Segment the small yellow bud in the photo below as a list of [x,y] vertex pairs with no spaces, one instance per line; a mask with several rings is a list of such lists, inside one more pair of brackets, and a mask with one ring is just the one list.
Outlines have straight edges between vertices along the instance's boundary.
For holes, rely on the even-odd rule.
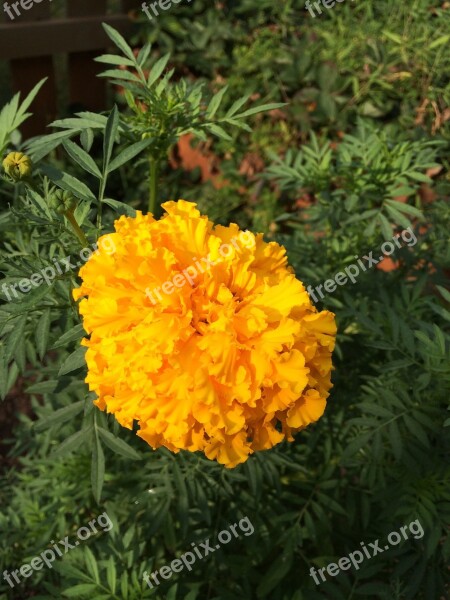
[[23,153],[17,152],[10,152],[3,161],[3,167],[5,171],[14,181],[18,181],[30,177],[32,170],[32,163],[29,157]]

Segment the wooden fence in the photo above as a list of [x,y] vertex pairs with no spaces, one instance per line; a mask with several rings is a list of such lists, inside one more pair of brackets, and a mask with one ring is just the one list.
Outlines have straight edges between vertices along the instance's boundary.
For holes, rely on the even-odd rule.
[[[28,137],[45,131],[46,125],[59,115],[66,115],[69,106],[97,111],[104,109],[106,104],[106,91],[105,82],[95,76],[106,66],[93,62],[93,58],[112,44],[102,28],[101,22],[107,22],[126,36],[131,30],[133,15],[140,11],[141,2],[137,0],[117,0],[113,3],[106,0],[39,0],[30,7],[33,0],[23,0],[24,5],[29,6],[28,10],[23,9],[20,2],[16,4],[21,14],[12,19],[4,12],[3,1],[0,2],[0,61],[7,64],[12,92],[20,91],[25,95],[41,78],[48,77],[47,81],[32,105],[33,118],[27,121],[21,129],[24,135]],[[9,1],[10,6],[15,2]]]

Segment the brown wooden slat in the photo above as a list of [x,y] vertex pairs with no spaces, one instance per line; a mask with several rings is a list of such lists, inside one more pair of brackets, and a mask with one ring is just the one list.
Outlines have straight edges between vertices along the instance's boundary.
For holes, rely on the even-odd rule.
[[[53,60],[52,55],[37,57],[18,58],[10,62],[13,87],[15,91],[21,91],[22,99],[44,77],[48,78],[46,82],[31,106],[32,117],[23,124],[20,129],[25,138],[44,132],[46,125],[54,119],[57,113],[57,96]],[[34,5],[31,10],[24,10],[19,6],[22,14],[7,25],[0,26],[9,28],[15,34],[12,46],[21,46],[21,39],[17,35],[19,18],[21,27],[31,26],[39,19],[50,19],[50,6],[49,2]],[[3,35],[0,31],[0,49],[4,42]]]
[[127,12],[132,10],[137,11],[141,10],[142,4],[142,0],[122,0],[121,5],[122,3],[122,8],[123,12],[127,13]]
[[53,62],[51,57],[41,57],[37,58],[18,59],[11,62],[12,77],[13,85],[15,91],[21,91],[21,99],[25,98],[27,93],[44,77],[48,77],[48,79],[42,88],[31,106],[30,111],[34,114],[19,128],[25,138],[27,138],[44,132],[46,127],[55,117],[57,113],[56,98],[56,90],[55,77],[53,67]]
[[[70,53],[68,58],[69,78],[69,95],[71,104],[87,110],[96,111],[104,110],[106,105],[106,81],[97,77],[98,73],[105,69],[105,65],[94,62],[94,58],[99,54],[98,49],[82,52]],[[106,0],[97,0],[95,3],[90,0],[68,0],[67,11],[67,16],[70,18],[76,17],[100,15],[103,22],[105,19],[107,4]]]
[[94,2],[91,0],[67,0],[67,16],[83,16],[102,15],[106,15],[107,4],[106,0],[97,0]]
[[33,22],[24,22],[0,25],[0,59],[10,59],[43,56],[59,53],[78,52],[101,49],[109,46],[110,42],[103,30],[101,23],[106,22],[125,35],[130,31],[131,23],[125,15],[76,17]]

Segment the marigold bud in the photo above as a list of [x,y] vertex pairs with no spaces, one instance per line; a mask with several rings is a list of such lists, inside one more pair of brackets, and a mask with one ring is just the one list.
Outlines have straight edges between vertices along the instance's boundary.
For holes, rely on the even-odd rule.
[[49,203],[49,207],[59,214],[64,214],[68,212],[73,212],[77,205],[77,201],[71,192],[57,189],[50,195],[48,205]]
[[32,163],[30,158],[26,155],[20,152],[10,152],[3,161],[3,167],[5,171],[14,181],[18,181],[30,177],[32,170]]

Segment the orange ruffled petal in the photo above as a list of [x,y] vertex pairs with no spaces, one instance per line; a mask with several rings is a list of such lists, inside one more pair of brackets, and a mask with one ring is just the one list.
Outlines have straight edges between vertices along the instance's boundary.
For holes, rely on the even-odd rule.
[[[166,213],[159,221],[138,212],[135,218],[122,216],[115,224],[115,232],[109,236],[115,250],[100,247],[81,270],[82,286],[73,293],[75,299],[82,299],[79,306],[85,329],[91,336],[82,342],[87,347],[88,385],[97,395],[96,406],[113,414],[124,427],[131,428],[136,420],[140,429],[138,435],[154,448],[164,446],[174,452],[181,450],[198,451],[230,468],[246,461],[252,452],[271,448],[321,417],[331,386],[331,354],[334,348],[336,329],[334,315],[327,311],[317,312],[301,282],[297,280],[288,264],[285,249],[275,242],[265,243],[262,236],[240,231],[237,225],[216,226],[198,211],[194,203],[180,200],[163,204]],[[161,290],[166,281],[174,282],[176,275],[178,283],[169,294]],[[145,291],[159,289],[160,300],[155,292],[152,301]]]

